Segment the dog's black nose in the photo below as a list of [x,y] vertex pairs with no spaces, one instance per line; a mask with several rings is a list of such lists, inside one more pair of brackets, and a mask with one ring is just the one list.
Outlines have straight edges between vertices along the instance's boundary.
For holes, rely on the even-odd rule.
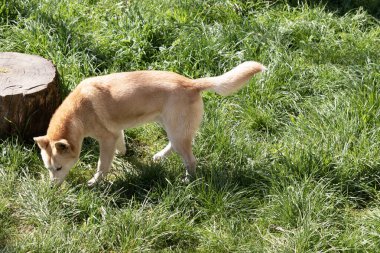
[[56,168],[56,171],[60,171],[62,169],[62,165],[61,167]]

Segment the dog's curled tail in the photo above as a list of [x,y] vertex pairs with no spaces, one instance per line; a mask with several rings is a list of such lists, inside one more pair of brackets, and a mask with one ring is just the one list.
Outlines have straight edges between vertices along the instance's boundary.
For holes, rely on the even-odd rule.
[[199,90],[211,90],[223,96],[227,96],[232,94],[242,88],[250,79],[254,74],[267,70],[265,69],[267,68],[260,63],[253,61],[247,61],[242,63],[236,67],[220,76],[195,79],[196,85]]

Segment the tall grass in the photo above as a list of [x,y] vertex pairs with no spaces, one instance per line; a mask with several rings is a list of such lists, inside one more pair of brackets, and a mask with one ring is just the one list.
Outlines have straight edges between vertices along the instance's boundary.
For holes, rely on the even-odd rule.
[[103,183],[92,189],[86,188],[86,182],[94,171],[98,155],[96,141],[86,140],[80,161],[71,172],[67,181],[60,189],[50,189],[47,176],[35,145],[23,143],[11,137],[1,142],[0,167],[0,252],[131,252],[154,251],[245,252],[325,252],[329,251],[376,252],[380,245],[379,226],[380,134],[379,130],[380,30],[379,21],[361,9],[341,15],[327,11],[323,6],[289,5],[284,2],[255,1],[119,1],[113,0],[61,1],[14,0],[0,2],[0,51],[15,51],[41,55],[53,61],[60,73],[62,88],[65,95],[85,77],[120,71],[151,69],[174,71],[193,78],[220,74],[246,60],[257,60],[268,66],[269,71],[256,77],[236,95],[223,98],[211,93],[204,94],[205,110],[204,120],[195,141],[194,150],[199,163],[197,179],[188,185],[182,184],[180,179],[184,169],[181,161],[175,154],[159,164],[151,163],[151,156],[166,144],[165,132],[156,124],[126,130],[127,156],[115,158],[112,172]]

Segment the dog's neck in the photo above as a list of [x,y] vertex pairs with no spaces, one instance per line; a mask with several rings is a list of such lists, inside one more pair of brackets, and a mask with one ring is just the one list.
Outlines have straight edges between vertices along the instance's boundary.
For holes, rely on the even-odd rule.
[[67,140],[70,146],[75,153],[79,154],[82,144],[84,137],[84,127],[81,119],[77,117],[75,111],[69,110],[65,110],[65,107],[57,109],[62,111],[59,113],[55,113],[52,118],[48,128],[47,135],[50,141],[51,140],[57,141],[63,139]]

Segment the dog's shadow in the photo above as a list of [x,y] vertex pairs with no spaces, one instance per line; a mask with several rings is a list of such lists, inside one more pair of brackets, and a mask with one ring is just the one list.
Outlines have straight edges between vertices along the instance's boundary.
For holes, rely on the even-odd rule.
[[[243,191],[249,190],[256,198],[262,198],[266,196],[270,185],[270,179],[260,173],[260,169],[224,168],[218,168],[201,165],[198,169],[196,178],[190,184],[183,182],[183,178],[185,170],[179,159],[173,158],[169,161],[156,163],[152,162],[145,162],[133,157],[128,157],[124,158],[118,158],[124,160],[125,167],[119,165],[115,172],[112,172],[107,179],[97,185],[93,190],[105,193],[109,196],[114,196],[113,201],[116,206],[120,207],[130,204],[132,200],[142,203],[147,201],[154,202],[159,201],[163,194],[170,191],[174,188],[183,189],[183,187],[193,187],[193,191],[201,190],[203,186],[199,187],[201,185],[207,186],[208,190],[217,192],[230,189],[234,191],[244,190]],[[172,164],[168,167],[168,163],[173,163],[174,159],[175,166]]]
[[[110,173],[107,178],[95,186],[92,190],[110,196],[114,196],[114,203],[118,206],[128,205],[132,199],[142,203],[148,199],[152,200],[161,198],[158,196],[172,187],[176,187],[180,188],[188,185],[182,181],[186,170],[180,158],[174,154],[160,162],[156,163],[147,158],[147,154],[143,154],[138,151],[135,151],[134,140],[130,138],[130,147],[127,146],[128,153],[122,157],[118,156],[114,159],[113,166]],[[267,164],[257,164],[254,168],[245,166],[235,165],[227,165],[222,167],[210,165],[206,158],[201,157],[197,169],[197,174],[195,180],[197,183],[206,185],[211,190],[217,191],[229,188],[236,190],[248,190],[258,198],[262,198],[266,195],[271,183],[270,175],[265,174]],[[99,149],[92,149],[96,143],[92,140],[87,140],[84,144],[84,152],[89,152],[90,156],[84,156],[83,163],[88,164],[92,167],[96,166],[95,158],[99,156]],[[84,187],[87,187],[86,182],[92,175],[94,169],[85,171],[79,171],[73,175],[70,180],[74,184],[80,184]]]
[[[132,198],[136,200],[144,201],[153,189],[165,189],[169,183],[176,180],[176,173],[167,169],[164,163],[145,162],[135,158],[127,157],[125,159],[128,165],[125,167],[119,167],[118,171],[113,176],[115,177],[110,180],[103,183],[105,184],[99,186],[103,188],[108,186],[109,194],[118,194],[119,204],[123,204],[123,202],[127,202]],[[122,169],[123,173],[120,173],[120,169]]]

